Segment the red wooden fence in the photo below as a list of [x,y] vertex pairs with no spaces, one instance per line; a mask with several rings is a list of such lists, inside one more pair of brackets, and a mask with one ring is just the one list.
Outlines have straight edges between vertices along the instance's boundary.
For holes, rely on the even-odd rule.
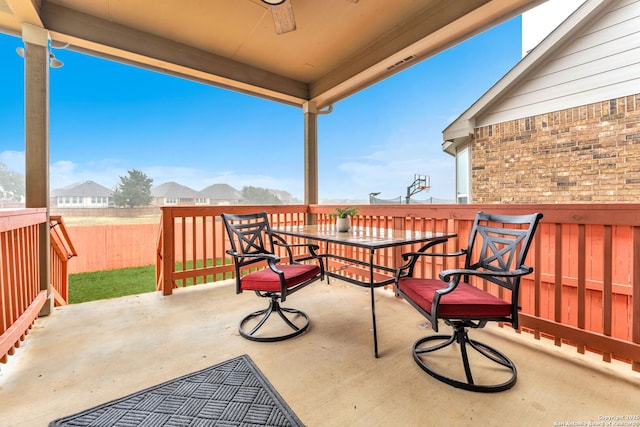
[[150,265],[155,264],[156,246],[159,224],[145,224],[100,225],[84,226],[67,226],[69,236],[78,254],[69,265],[69,274]]

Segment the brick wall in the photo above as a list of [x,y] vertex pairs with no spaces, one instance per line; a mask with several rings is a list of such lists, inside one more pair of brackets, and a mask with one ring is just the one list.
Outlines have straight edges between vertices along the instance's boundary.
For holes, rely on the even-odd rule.
[[640,94],[574,108],[476,128],[472,145],[472,203],[507,203],[640,202]]

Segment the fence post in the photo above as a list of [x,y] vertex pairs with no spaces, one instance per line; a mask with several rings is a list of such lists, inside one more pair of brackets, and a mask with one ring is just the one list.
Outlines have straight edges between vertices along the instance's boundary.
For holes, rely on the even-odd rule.
[[[632,280],[632,291],[633,295],[632,300],[632,341],[636,344],[640,344],[640,263],[640,226],[634,226],[632,231],[633,239],[633,251]],[[632,360],[632,369],[635,371],[640,371],[640,360]]]
[[174,213],[171,207],[162,207],[162,231],[163,235],[162,244],[162,257],[163,287],[162,285],[163,295],[171,295],[173,290],[173,278],[175,267],[175,237],[174,233],[175,225]]

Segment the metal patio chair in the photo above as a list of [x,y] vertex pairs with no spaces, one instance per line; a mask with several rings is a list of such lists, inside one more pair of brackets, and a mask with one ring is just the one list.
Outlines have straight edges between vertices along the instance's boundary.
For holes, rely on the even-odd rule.
[[[301,310],[283,307],[279,305],[291,294],[324,277],[324,261],[315,254],[319,246],[312,244],[289,244],[281,237],[271,230],[266,212],[261,213],[237,215],[229,214],[221,215],[230,240],[231,249],[226,252],[234,258],[236,285],[236,292],[253,291],[260,297],[270,298],[270,302],[267,308],[250,313],[242,319],[239,325],[239,334],[252,341],[270,342],[279,341],[295,337],[306,331],[309,325],[309,316]],[[284,323],[284,333],[280,327],[266,327],[259,333],[273,314],[278,315]],[[282,247],[287,251],[288,263],[281,263],[280,257],[273,252],[276,247]],[[295,259],[292,248],[304,247],[309,251]],[[260,263],[266,264],[266,268],[261,268]],[[265,329],[270,330],[264,334]]]
[[[442,320],[453,329],[451,335],[439,334],[419,338],[413,345],[414,360],[428,374],[441,381],[455,387],[478,392],[496,392],[509,389],[516,383],[517,371],[513,362],[501,352],[468,336],[468,330],[484,327],[489,321],[510,323],[514,329],[518,329],[518,298],[521,277],[531,273],[534,269],[523,264],[542,214],[538,213],[518,216],[495,215],[478,212],[472,227],[467,248],[455,253],[448,254],[424,253],[431,245],[425,245],[419,251],[403,254],[403,259],[408,262],[397,271],[395,290],[430,322],[434,331],[438,332],[438,321]],[[421,256],[465,257],[464,268],[449,269],[440,272],[438,280],[413,277],[416,263]],[[449,346],[459,347],[464,375],[458,364],[443,362],[452,355],[445,350]],[[484,290],[494,288],[493,294]],[[471,284],[470,277],[477,277]],[[495,376],[501,378],[496,384]],[[479,370],[481,375],[474,376]],[[477,352],[470,355],[470,350]]]

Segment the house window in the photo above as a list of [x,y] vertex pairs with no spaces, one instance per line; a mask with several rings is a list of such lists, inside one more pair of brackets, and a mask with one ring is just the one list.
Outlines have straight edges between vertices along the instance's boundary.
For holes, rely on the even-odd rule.
[[94,204],[100,204],[100,205],[108,203],[107,202],[107,197],[101,196],[93,196],[91,199],[91,203]]
[[456,182],[457,204],[467,204],[470,202],[469,197],[469,190],[470,186],[469,179],[470,162],[469,155],[469,146],[467,145],[459,150],[456,155]]

